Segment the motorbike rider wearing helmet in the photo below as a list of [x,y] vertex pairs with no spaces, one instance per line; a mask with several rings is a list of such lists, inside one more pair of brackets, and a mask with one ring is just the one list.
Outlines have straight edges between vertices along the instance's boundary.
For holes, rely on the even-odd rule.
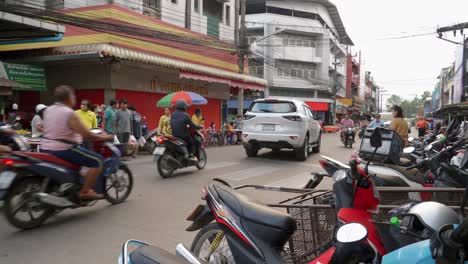
[[31,122],[32,137],[41,137],[43,133],[43,113],[47,106],[43,104],[38,104],[35,108],[36,115],[34,117]]
[[194,141],[192,137],[190,132],[190,128],[197,130],[201,129],[202,127],[197,125],[193,123],[189,115],[186,111],[189,106],[184,99],[180,99],[176,101],[175,106],[176,112],[172,113],[170,123],[171,123],[172,133],[173,136],[185,141],[187,144],[187,148],[190,153],[185,153],[186,157],[184,158],[188,158],[188,154],[193,157],[195,150],[200,146],[196,145],[199,142]]

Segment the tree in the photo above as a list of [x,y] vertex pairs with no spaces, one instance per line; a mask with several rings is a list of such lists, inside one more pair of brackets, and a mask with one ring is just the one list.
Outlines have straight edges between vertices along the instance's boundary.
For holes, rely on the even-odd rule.
[[386,106],[389,112],[390,110],[390,108],[394,105],[401,105],[402,101],[403,101],[401,97],[397,95],[393,94],[387,99]]

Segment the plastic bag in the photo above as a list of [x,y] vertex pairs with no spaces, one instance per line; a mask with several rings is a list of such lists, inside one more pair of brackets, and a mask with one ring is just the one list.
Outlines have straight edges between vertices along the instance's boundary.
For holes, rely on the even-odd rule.
[[144,137],[142,136],[138,139],[138,143],[140,147],[144,147],[146,143],[146,141]]
[[119,142],[117,135],[114,135],[114,144],[120,144],[120,140]]
[[136,143],[137,141],[134,135],[131,135],[129,139],[129,142]]

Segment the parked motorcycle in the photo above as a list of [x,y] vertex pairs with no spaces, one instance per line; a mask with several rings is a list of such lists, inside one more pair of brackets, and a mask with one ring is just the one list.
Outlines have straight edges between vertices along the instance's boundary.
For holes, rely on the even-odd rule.
[[345,147],[346,147],[350,146],[348,147],[352,148],[352,146],[354,143],[355,133],[353,128],[349,127],[345,129],[343,136],[341,139]]
[[198,141],[198,149],[195,150],[195,156],[196,160],[190,159],[186,142],[173,136],[167,136],[161,135],[156,138],[157,145],[153,152],[154,160],[157,164],[157,169],[160,176],[164,178],[171,177],[176,170],[193,166],[197,167],[200,170],[204,169],[207,163],[207,155],[202,143],[203,137],[197,134],[194,139]]
[[[67,208],[76,208],[94,205],[97,201],[81,201],[78,196],[84,182],[84,179],[80,173],[80,167],[47,153],[29,152],[15,152],[10,156],[0,157],[0,161],[3,166],[3,170],[0,174],[0,200],[5,201],[3,210],[9,223],[21,229],[29,229],[38,227],[50,217]],[[120,152],[113,144],[106,142],[94,142],[94,150],[104,157],[103,170],[94,187],[95,192],[103,195],[107,201],[113,204],[121,203],[127,199],[133,187],[133,176],[128,166],[120,161]]]
[[[176,255],[158,247],[150,245],[144,242],[136,240],[127,240],[122,247],[118,260],[118,264],[185,264],[189,263],[194,264],[200,264],[205,263],[198,259],[186,248],[182,244],[178,244],[176,248]],[[131,251],[130,249],[131,246],[137,247]]]

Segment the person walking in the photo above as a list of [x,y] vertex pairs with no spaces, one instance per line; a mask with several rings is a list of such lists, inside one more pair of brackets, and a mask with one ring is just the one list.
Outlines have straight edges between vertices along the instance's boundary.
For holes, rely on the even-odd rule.
[[115,114],[117,106],[117,101],[115,100],[111,100],[109,106],[110,107],[107,107],[105,111],[104,116],[103,122],[104,122],[103,126],[106,132],[111,134],[115,133],[114,132]]
[[96,116],[94,112],[90,110],[91,106],[90,100],[84,99],[81,103],[80,109],[75,111],[75,112],[79,117],[83,123],[88,129],[97,128],[97,120]]
[[118,139],[121,144],[126,144],[129,142],[130,136],[132,132],[132,113],[128,108],[128,101],[125,99],[121,99],[119,103],[120,103],[120,108],[116,111],[115,116],[114,131],[117,136]]
[[43,134],[43,113],[47,106],[43,104],[38,104],[35,108],[36,115],[34,117],[31,122],[32,137],[34,138],[37,137],[41,137]]
[[418,137],[420,138],[424,137],[425,134],[428,127],[428,122],[421,117],[419,117],[419,121],[416,124],[416,126],[418,130]]
[[101,109],[100,105],[96,104],[92,107],[94,107],[93,112],[95,113],[97,121],[97,127],[102,128],[103,119],[103,115],[102,108]]
[[408,130],[408,125],[405,119],[404,119],[402,107],[395,105],[391,107],[393,118],[390,124],[390,129],[394,130],[397,134],[399,134],[403,141],[404,147],[408,146],[408,134],[409,128]]
[[168,136],[172,135],[172,131],[170,122],[171,118],[171,113],[169,108],[165,108],[164,111],[164,115],[161,116],[159,122],[157,130],[157,132],[159,135],[163,135]]

